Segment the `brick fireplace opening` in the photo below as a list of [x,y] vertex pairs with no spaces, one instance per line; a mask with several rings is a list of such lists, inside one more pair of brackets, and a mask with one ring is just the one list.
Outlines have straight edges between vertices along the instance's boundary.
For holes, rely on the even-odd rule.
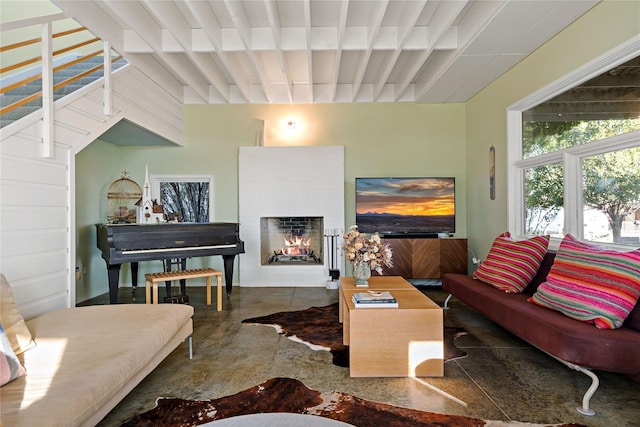
[[261,265],[271,265],[275,266],[290,265],[322,265],[324,260],[323,243],[323,217],[260,217],[260,233]]

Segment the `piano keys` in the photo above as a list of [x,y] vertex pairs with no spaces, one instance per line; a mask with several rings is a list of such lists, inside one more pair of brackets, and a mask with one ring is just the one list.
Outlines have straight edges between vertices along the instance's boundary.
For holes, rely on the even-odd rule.
[[244,252],[244,242],[239,239],[239,223],[174,223],[152,224],[96,224],[97,238],[97,246],[101,251],[107,266],[110,300],[112,304],[118,302],[119,275],[122,263],[131,263],[132,287],[137,288],[138,263],[142,261],[179,259],[220,255],[223,259],[226,290],[228,296],[232,293],[233,267],[235,256]]

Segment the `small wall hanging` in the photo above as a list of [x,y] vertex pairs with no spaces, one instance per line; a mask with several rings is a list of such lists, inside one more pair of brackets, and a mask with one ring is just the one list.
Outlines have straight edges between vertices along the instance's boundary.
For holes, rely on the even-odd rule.
[[489,187],[490,193],[490,198],[491,200],[495,200],[495,147],[491,146],[489,151],[490,167]]

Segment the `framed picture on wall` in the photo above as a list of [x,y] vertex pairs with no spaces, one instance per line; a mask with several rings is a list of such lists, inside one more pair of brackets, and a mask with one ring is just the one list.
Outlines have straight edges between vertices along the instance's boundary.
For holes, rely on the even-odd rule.
[[150,176],[153,198],[162,206],[167,221],[173,221],[197,223],[203,223],[214,222],[213,213],[213,176],[169,175],[154,175]]

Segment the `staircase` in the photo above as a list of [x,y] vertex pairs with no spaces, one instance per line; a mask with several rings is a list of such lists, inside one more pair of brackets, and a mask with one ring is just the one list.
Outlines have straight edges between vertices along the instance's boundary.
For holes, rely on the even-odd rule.
[[[103,64],[103,56],[96,56],[53,73],[53,83],[54,87],[59,84]],[[21,100],[42,90],[42,79],[38,79],[0,95],[0,107],[3,108]],[[0,128],[4,127],[42,108],[42,96],[30,102],[4,114],[0,115]],[[99,69],[71,83],[54,90],[53,95],[55,101],[103,77],[105,68],[101,67]],[[122,67],[128,63],[125,59],[121,59],[112,63],[112,69],[115,70]]]
[[53,159],[59,155],[56,150],[61,149],[76,153],[116,125],[130,123],[143,130],[180,145],[182,138],[182,100],[179,93],[170,93],[139,69],[131,65],[117,52],[112,49],[109,41],[102,40],[91,31],[63,13],[32,17],[3,23],[1,30],[3,36],[0,45],[0,126],[1,154],[13,150],[24,151],[29,144],[35,143],[36,150],[42,158]]
[[[169,92],[138,68],[133,66],[117,52],[112,49],[110,41],[105,41],[63,13],[44,16],[36,16],[14,21],[3,22],[0,55],[3,60],[0,66],[0,134],[2,145],[1,155],[14,149],[24,151],[28,145],[35,142],[36,151],[44,158],[56,158],[56,148],[76,153],[122,121],[127,121],[179,145],[182,140],[182,98]],[[51,81],[45,77],[43,82],[42,75],[53,72]],[[104,67],[105,56],[110,58],[110,66]],[[41,97],[52,92],[52,97]],[[112,71],[108,77],[103,74]]]
[[[50,311],[75,305],[76,228],[75,219],[75,156],[107,131],[125,121],[181,146],[183,137],[182,126],[183,103],[181,99],[165,89],[141,70],[123,60],[112,64],[117,71],[105,77],[101,56],[106,52],[115,59],[109,42],[96,41],[92,33],[82,39],[99,45],[86,50],[78,39],[59,49],[48,45],[48,52],[39,54],[11,55],[13,60],[1,61],[2,87],[7,90],[0,95],[1,112],[0,145],[0,203],[2,207],[0,264],[5,274],[14,279],[22,294],[21,311],[28,319]],[[62,14],[2,23],[2,32],[36,26],[35,39],[25,40],[3,39],[0,54],[12,48],[20,49],[30,42],[39,43],[43,33],[55,22],[68,19]],[[15,108],[4,108],[41,90],[42,80],[27,81],[39,77],[41,63],[53,65],[54,94],[56,101],[33,97],[28,104]],[[74,64],[80,54],[89,62]],[[75,23],[65,34],[77,34]],[[67,54],[58,58],[55,54]]]

